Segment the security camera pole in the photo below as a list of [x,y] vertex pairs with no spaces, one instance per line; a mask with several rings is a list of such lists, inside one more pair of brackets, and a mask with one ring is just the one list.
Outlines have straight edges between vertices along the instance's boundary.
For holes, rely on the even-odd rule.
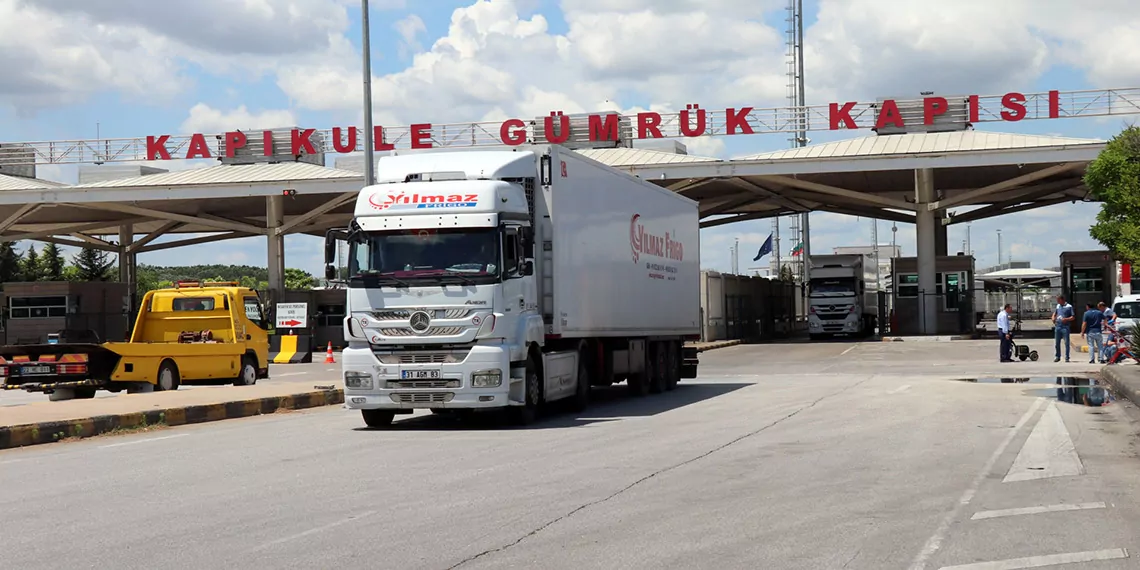
[[369,0],[361,0],[362,16],[361,20],[362,30],[363,76],[364,120],[364,169],[365,186],[375,184],[374,166],[375,167],[373,133],[370,49],[369,10]]

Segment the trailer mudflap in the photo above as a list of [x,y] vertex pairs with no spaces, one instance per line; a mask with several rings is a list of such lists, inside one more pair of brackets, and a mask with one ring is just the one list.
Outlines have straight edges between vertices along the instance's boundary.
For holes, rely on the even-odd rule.
[[681,379],[693,379],[697,378],[697,372],[699,360],[698,355],[699,353],[696,347],[686,346],[682,348],[682,363],[680,373]]
[[0,346],[0,389],[50,393],[57,389],[92,388],[106,387],[111,374],[120,359],[119,355],[99,344],[76,344],[48,344]]

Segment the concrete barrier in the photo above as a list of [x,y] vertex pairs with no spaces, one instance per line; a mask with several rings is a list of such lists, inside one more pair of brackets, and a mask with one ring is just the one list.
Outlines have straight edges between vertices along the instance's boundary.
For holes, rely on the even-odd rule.
[[279,364],[296,363],[312,363],[312,355],[311,337],[306,335],[273,335],[269,337],[270,343],[269,358],[271,363]]
[[1115,364],[1104,366],[1101,370],[1101,376],[1113,389],[1117,395],[1126,398],[1140,407],[1140,365],[1132,364]]

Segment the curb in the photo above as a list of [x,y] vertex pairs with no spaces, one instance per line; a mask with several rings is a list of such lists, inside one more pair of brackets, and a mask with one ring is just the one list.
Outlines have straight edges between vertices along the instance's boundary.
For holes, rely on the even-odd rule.
[[248,417],[273,413],[279,410],[294,410],[340,404],[344,402],[343,390],[335,389],[220,403],[187,406],[68,420],[0,427],[0,449],[4,449],[51,443],[67,438],[85,438],[121,429],[128,429],[156,425],[174,426]]
[[729,340],[725,341],[721,341],[712,343],[702,347],[697,347],[697,352],[702,352],[738,345],[743,343],[743,340]]
[[1140,407],[1140,382],[1129,382],[1120,371],[1121,364],[1117,364],[1103,367],[1101,371],[1101,375],[1117,394],[1126,398],[1136,405]]

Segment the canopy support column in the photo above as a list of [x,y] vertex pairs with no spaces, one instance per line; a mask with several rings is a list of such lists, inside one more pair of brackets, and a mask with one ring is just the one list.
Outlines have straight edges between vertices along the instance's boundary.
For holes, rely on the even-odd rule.
[[268,285],[272,302],[276,303],[284,298],[285,286],[284,271],[285,267],[284,250],[284,235],[278,235],[276,229],[284,225],[284,197],[280,195],[271,195],[266,198],[268,252]]
[[937,235],[940,225],[935,212],[926,206],[935,200],[934,173],[933,168],[915,169],[916,219],[917,262],[919,287],[920,323],[919,331],[923,334],[936,334],[938,329],[937,324],[939,300],[936,294],[937,252]]

